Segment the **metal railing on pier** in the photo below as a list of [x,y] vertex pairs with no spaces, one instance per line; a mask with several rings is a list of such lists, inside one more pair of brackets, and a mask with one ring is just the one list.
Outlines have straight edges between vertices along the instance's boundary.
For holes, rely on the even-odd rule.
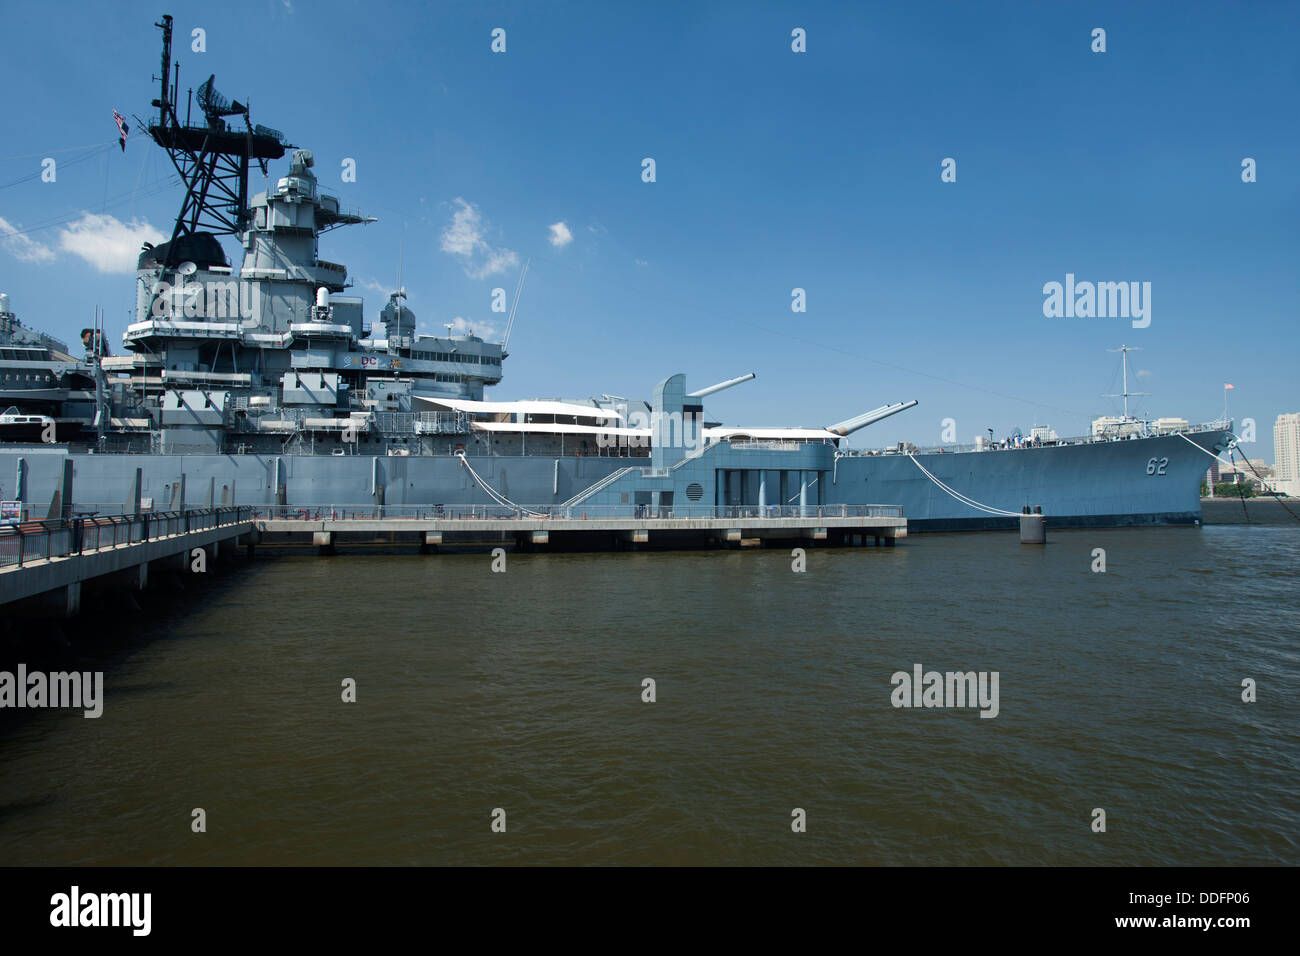
[[637,519],[803,519],[865,517],[869,518],[902,517],[902,506],[889,504],[766,505],[712,506],[689,504],[654,507],[650,505],[521,505],[514,507],[491,504],[462,504],[378,505],[363,503],[308,507],[260,505],[252,507],[253,519],[323,521],[394,519],[429,520],[492,520],[513,519],[528,520],[547,519],[568,520]]
[[0,568],[18,566],[36,561],[82,554],[106,548],[139,543],[251,520],[253,509],[247,506],[160,512],[146,512],[139,515],[86,515],[65,519],[38,519],[0,526]]

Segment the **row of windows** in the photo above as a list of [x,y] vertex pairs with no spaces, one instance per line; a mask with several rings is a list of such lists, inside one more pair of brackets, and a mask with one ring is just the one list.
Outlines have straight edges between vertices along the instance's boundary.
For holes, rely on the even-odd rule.
[[45,373],[5,373],[2,380],[8,383],[20,383],[24,382],[45,383],[51,383],[55,380],[52,375]]
[[467,363],[472,364],[486,364],[499,366],[501,362],[500,357],[454,352],[450,353],[422,351],[411,351],[411,358],[418,360]]

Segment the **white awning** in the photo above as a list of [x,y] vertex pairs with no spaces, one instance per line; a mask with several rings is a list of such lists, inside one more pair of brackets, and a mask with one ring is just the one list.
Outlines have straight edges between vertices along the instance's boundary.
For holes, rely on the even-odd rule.
[[531,414],[594,418],[607,420],[620,418],[619,413],[594,406],[548,400],[528,400],[508,402],[481,401],[413,395],[414,398],[439,408],[470,413],[493,414]]
[[470,422],[472,429],[492,432],[515,433],[567,434],[621,436],[642,436],[648,438],[651,434],[650,429],[642,429],[613,426],[598,426],[557,423],[525,423],[478,421]]

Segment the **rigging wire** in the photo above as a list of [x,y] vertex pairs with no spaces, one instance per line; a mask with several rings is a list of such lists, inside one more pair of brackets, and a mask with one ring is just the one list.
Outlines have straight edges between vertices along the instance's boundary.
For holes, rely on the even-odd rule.
[[[100,156],[107,152],[115,144],[111,143],[106,146],[102,145],[91,149],[82,156],[62,162],[59,166],[65,169],[70,166],[74,166]],[[0,189],[4,189],[40,178],[44,172],[42,168],[18,179],[0,185]]]
[[118,140],[114,139],[103,143],[49,150],[32,153],[0,157],[0,162],[49,156],[61,153],[95,149],[106,146],[118,145]]
[[[174,175],[161,181],[150,183],[138,190],[132,190],[116,195],[97,207],[100,214],[116,208],[126,203],[132,203],[138,198],[148,198],[159,193],[170,190],[181,184],[179,177]],[[40,221],[34,226],[6,231],[6,236],[20,236],[29,235],[67,224],[82,217],[87,210],[81,209],[73,213],[61,213],[55,219]]]
[[[660,292],[651,292],[634,284],[622,283],[619,289],[634,292],[660,303],[668,303],[722,323],[744,325],[788,342],[792,341],[868,363],[965,389],[979,392],[1034,407],[1045,408],[1073,416],[1083,421],[1089,421],[1091,416],[1075,410],[975,385],[879,359],[869,355],[836,346],[817,340],[791,334],[788,329],[778,329],[765,326],[740,316],[728,315],[702,308],[697,303],[673,298]],[[536,259],[575,273],[582,271],[566,263],[536,253],[528,255],[529,259]]]

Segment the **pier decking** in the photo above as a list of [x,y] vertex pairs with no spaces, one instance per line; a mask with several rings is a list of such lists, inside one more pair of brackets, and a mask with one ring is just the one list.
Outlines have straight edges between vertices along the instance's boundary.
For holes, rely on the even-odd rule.
[[770,541],[798,541],[836,546],[868,543],[891,545],[906,534],[907,522],[897,505],[834,505],[779,507],[720,507],[568,509],[415,506],[405,507],[340,506],[315,509],[255,508],[254,522],[260,538],[290,544],[311,544],[328,551],[350,543],[414,543],[424,548],[497,542],[513,545],[516,550],[555,549],[593,549],[761,546]]

